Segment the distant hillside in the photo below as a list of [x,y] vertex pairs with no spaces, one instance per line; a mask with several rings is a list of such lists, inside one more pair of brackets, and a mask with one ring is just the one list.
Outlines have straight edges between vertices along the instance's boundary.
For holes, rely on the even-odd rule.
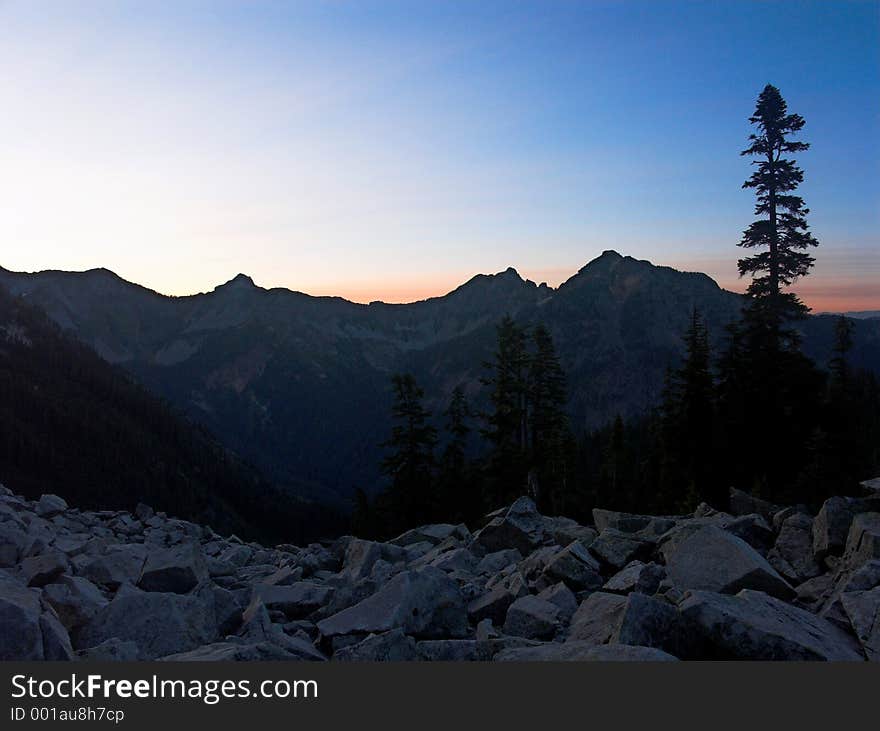
[[255,470],[229,454],[204,428],[192,424],[133,381],[129,374],[99,357],[91,348],[63,332],[42,311],[0,289],[0,451],[0,479],[34,498],[50,486],[53,492],[93,509],[133,509],[139,500],[175,516],[207,523],[222,533],[281,541],[296,541],[313,537],[327,519],[325,511],[280,494]]
[[[21,274],[0,270],[0,283],[45,309],[57,323],[136,376],[140,382],[210,429],[222,442],[261,468],[272,479],[299,493],[345,506],[355,486],[371,490],[378,482],[379,448],[388,431],[389,375],[396,371],[411,370],[425,388],[430,408],[441,410],[455,385],[463,384],[479,408],[481,363],[492,355],[496,323],[507,313],[526,323],[545,322],[555,339],[570,384],[570,414],[575,428],[588,429],[607,423],[619,413],[625,417],[642,414],[659,400],[666,366],[677,363],[682,351],[682,335],[694,305],[704,313],[714,342],[723,340],[725,326],[739,316],[741,296],[724,290],[705,274],[683,272],[607,251],[556,289],[522,279],[513,268],[494,275],[479,275],[445,296],[405,305],[357,304],[338,298],[310,296],[284,289],[263,290],[242,274],[209,293],[170,298],[123,280],[107,270]],[[858,320],[852,360],[880,372],[880,320]],[[803,322],[805,350],[822,365],[830,358],[834,317],[818,316]]]

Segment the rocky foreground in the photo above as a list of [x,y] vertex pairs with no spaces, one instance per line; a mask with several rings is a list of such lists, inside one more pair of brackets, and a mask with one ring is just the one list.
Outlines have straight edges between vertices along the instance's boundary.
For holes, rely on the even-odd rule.
[[326,545],[264,547],[217,535],[210,528],[171,518],[140,504],[135,512],[79,511],[52,494],[30,502],[0,486],[0,660],[498,660],[636,660],[719,659],[880,661],[880,494],[874,481],[866,484],[867,497],[829,498],[815,517],[802,507],[779,507],[733,490],[730,514],[702,505],[692,515],[655,517],[595,509],[593,527],[564,518],[541,516],[527,497],[491,514],[474,534],[463,525],[426,525],[384,544],[345,536]]

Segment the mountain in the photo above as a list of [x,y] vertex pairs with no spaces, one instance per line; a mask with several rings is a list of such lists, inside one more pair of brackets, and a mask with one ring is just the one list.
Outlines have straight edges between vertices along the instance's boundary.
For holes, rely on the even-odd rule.
[[[244,537],[291,541],[316,537],[322,528],[337,530],[326,510],[280,493],[255,469],[229,453],[203,427],[195,425],[134,381],[129,373],[99,357],[91,348],[63,331],[40,310],[19,297],[10,296],[0,288],[0,452],[0,480],[17,486],[26,494],[36,498],[47,485],[66,498],[96,509],[134,509],[139,501],[174,515],[208,523],[227,535],[234,532]],[[276,506],[267,516],[266,503]]]
[[[695,305],[705,315],[715,344],[723,339],[725,325],[737,319],[743,298],[721,288],[706,274],[679,271],[606,251],[556,289],[525,280],[512,268],[494,275],[478,275],[445,296],[408,304],[356,304],[340,298],[311,296],[281,288],[264,289],[242,274],[208,293],[172,298],[125,281],[109,271],[16,273],[0,269],[0,285],[42,307],[56,322],[217,435],[222,442],[298,494],[344,504],[355,487],[375,488],[380,444],[387,436],[391,372],[411,371],[424,386],[429,406],[439,412],[454,387],[462,383],[479,408],[481,364],[492,355],[496,323],[507,313],[526,323],[545,322],[553,335],[569,380],[571,418],[576,428],[594,428],[618,415],[637,416],[657,402],[667,366],[676,364],[682,352],[681,336]],[[834,317],[817,315],[802,323],[806,351],[821,364],[830,358]],[[857,321],[853,361],[880,371],[880,320]]]

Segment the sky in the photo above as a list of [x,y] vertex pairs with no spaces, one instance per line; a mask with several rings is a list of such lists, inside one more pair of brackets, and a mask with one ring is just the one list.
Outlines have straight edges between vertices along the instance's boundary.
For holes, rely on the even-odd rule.
[[817,311],[880,309],[880,2],[644,2],[482,1],[136,2],[0,0],[0,265],[14,271],[108,269],[168,295],[208,291],[242,271],[260,284],[364,301],[409,301],[445,293],[474,275],[514,267],[525,277],[556,286],[606,249],[682,269],[705,271],[725,287],[742,291],[748,282],[736,276],[737,243],[753,216],[753,192],[740,189],[751,168],[742,156],[756,96],[770,82],[808,122],[801,137],[813,147],[799,156],[812,231],[820,241],[813,273],[794,288]]

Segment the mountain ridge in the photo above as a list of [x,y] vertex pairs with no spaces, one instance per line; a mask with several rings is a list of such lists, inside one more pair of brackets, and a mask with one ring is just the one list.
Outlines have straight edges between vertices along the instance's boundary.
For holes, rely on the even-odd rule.
[[[411,371],[425,388],[427,407],[440,414],[455,386],[462,385],[478,412],[484,405],[481,387],[482,363],[492,358],[496,325],[507,313],[526,325],[544,322],[552,334],[569,381],[569,413],[575,430],[596,428],[618,416],[636,417],[657,403],[667,367],[677,365],[682,352],[682,336],[694,306],[706,317],[715,347],[723,340],[726,325],[738,319],[743,297],[723,289],[708,275],[662,267],[608,250],[588,263],[556,289],[524,279],[512,267],[498,273],[477,275],[445,295],[405,304],[360,304],[336,297],[318,297],[284,288],[264,289],[243,273],[208,292],[174,298],[128,282],[105,269],[79,273],[13,273],[0,268],[0,285],[42,307],[53,320],[207,428],[236,453],[255,463],[271,478],[306,496],[344,502],[356,486],[371,490],[379,484],[379,448],[389,430],[390,374]],[[853,363],[880,370],[880,320],[857,321]],[[830,357],[834,318],[817,316],[803,321],[805,349],[821,365]]]

